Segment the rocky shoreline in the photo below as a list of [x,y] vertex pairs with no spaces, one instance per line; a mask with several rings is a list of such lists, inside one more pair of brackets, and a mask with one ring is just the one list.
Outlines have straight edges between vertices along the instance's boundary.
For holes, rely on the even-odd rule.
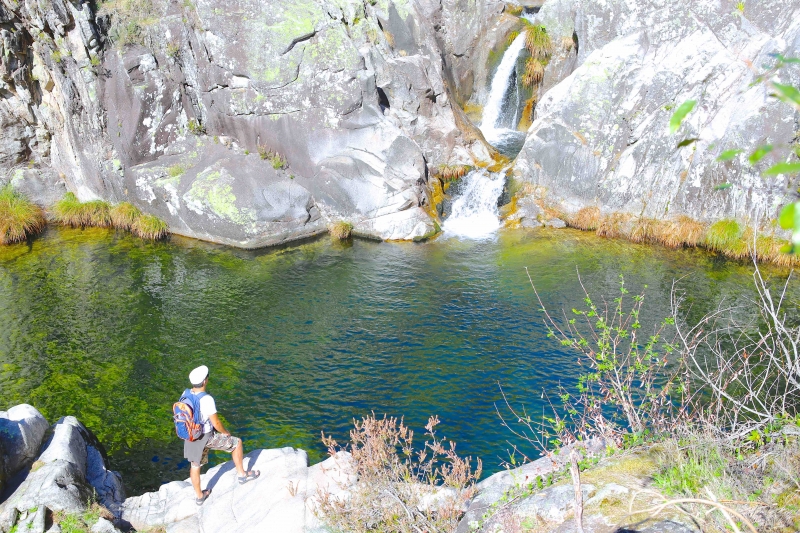
[[[51,426],[33,406],[22,404],[0,413],[0,445],[4,449],[3,478],[4,500],[0,505],[0,528],[1,532],[61,533],[59,522],[70,516],[84,516],[85,531],[104,533],[127,531],[179,533],[274,532],[321,533],[329,531],[314,511],[316,498],[322,489],[345,500],[349,489],[359,482],[351,473],[349,453],[341,452],[316,465],[309,466],[306,452],[292,448],[255,450],[245,455],[245,463],[262,471],[260,480],[240,487],[230,461],[213,467],[203,475],[203,486],[213,489],[212,497],[200,508],[194,504],[194,493],[188,480],[166,483],[156,492],[126,498],[120,474],[111,470],[103,449],[92,433],[73,417],[64,417]],[[508,524],[537,524],[537,531],[575,531],[573,483],[563,473],[569,455],[563,452],[493,475],[477,484],[456,532],[487,531],[514,531]],[[594,466],[583,473],[584,525],[591,531],[614,531],[627,524],[626,531],[690,533],[698,530],[683,516],[669,513],[656,517],[626,516],[628,499],[651,486],[655,462],[646,450],[602,458],[607,452],[602,442],[592,441],[581,450],[585,458],[593,458]],[[90,508],[102,509],[93,516]]]

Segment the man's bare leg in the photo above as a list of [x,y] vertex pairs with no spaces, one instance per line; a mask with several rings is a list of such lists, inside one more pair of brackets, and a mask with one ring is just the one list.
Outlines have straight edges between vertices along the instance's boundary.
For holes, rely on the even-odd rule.
[[203,495],[201,488],[201,479],[200,477],[201,467],[196,467],[192,465],[190,468],[190,479],[198,499],[202,499]]
[[[240,439],[237,447],[233,450],[232,454],[232,458],[239,477],[245,477],[246,473],[243,468],[243,444]],[[198,477],[198,487],[199,485],[199,475]]]

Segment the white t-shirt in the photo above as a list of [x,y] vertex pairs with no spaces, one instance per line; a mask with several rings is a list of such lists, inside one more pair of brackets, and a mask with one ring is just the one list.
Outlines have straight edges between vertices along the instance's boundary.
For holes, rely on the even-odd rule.
[[213,415],[217,413],[215,402],[212,396],[207,394],[200,399],[200,419],[204,426],[203,430],[204,434],[213,431],[213,426],[209,419]]

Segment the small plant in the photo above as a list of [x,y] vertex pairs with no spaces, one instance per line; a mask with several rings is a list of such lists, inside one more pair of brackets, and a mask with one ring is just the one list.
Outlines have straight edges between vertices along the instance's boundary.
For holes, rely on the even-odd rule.
[[99,57],[100,56],[94,55],[92,57],[91,55],[90,63],[93,67],[97,68],[101,65],[101,61]]
[[10,183],[0,188],[0,244],[8,244],[22,241],[41,232],[44,228],[46,223],[43,211],[22,194],[14,190]]
[[723,253],[737,257],[742,257],[747,255],[747,245],[743,240],[744,230],[740,224],[735,220],[731,219],[723,219],[712,224],[709,228],[705,236],[704,245],[711,250]]
[[51,57],[54,62],[58,64],[62,62],[63,58],[61,53],[60,50],[56,49],[51,52]]
[[744,14],[745,6],[745,2],[743,1],[739,1],[738,3],[737,1],[736,7],[737,11],[741,14]]
[[190,133],[197,136],[204,135],[206,131],[205,127],[196,119],[190,119],[187,124],[187,128]]
[[674,219],[662,223],[659,232],[659,241],[666,246],[674,248],[698,246],[702,242],[705,232],[705,226],[701,223],[687,216],[681,215]]
[[94,200],[81,204],[84,212],[85,226],[104,227],[111,227],[111,222],[110,211],[111,207],[109,203],[103,200]]
[[455,452],[456,445],[452,442],[445,446],[445,440],[436,436],[435,429],[439,422],[438,417],[431,417],[425,429],[428,439],[418,451],[413,448],[413,432],[397,418],[376,418],[374,414],[354,423],[355,427],[350,433],[350,446],[342,447],[332,438],[323,436],[323,441],[332,456],[342,449],[351,452],[354,473],[358,480],[347,499],[340,499],[327,489],[322,489],[318,495],[317,513],[324,522],[335,530],[362,533],[380,531],[385,532],[454,531],[464,511],[464,504],[474,495],[474,483],[479,478],[482,464],[478,459],[475,470],[470,466],[471,458],[461,458]]
[[524,9],[522,5],[514,4],[506,4],[505,11],[511,15],[519,17],[523,13]]
[[177,41],[173,40],[166,44],[165,52],[168,58],[177,59],[180,54],[180,45]]
[[506,44],[508,46],[510,46],[516,38],[520,35],[520,31],[512,31],[509,35],[507,39]]
[[260,144],[258,147],[258,151],[259,155],[262,160],[269,160],[275,170],[280,170],[284,169],[288,167],[288,161],[282,156],[278,153],[271,150],[265,145]]
[[121,202],[111,208],[110,213],[112,224],[115,228],[126,230],[130,230],[133,225],[142,214],[140,210],[132,204],[128,202]]
[[147,214],[141,214],[131,226],[131,232],[141,238],[148,240],[160,240],[164,238],[168,235],[168,225],[161,219],[153,215]]
[[329,230],[332,237],[339,240],[345,240],[350,239],[352,235],[353,225],[352,223],[344,221],[339,221],[330,225]]

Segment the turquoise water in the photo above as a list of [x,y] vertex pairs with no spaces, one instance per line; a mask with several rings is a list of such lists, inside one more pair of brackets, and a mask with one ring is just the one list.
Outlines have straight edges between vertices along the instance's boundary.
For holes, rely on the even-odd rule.
[[[573,230],[503,231],[495,239],[481,242],[441,239],[423,244],[356,242],[344,245],[324,239],[276,250],[249,252],[177,238],[165,243],[148,243],[109,230],[52,229],[31,244],[0,248],[0,409],[25,401],[38,407],[52,422],[62,415],[75,415],[96,433],[109,450],[112,467],[121,471],[130,494],[154,489],[164,481],[188,477],[180,442],[174,434],[169,413],[194,365],[207,364],[211,369],[210,389],[229,429],[244,438],[246,448],[292,446],[307,449],[313,462],[324,458],[320,431],[344,438],[354,418],[371,412],[400,416],[420,434],[429,414],[442,418],[440,434],[457,441],[459,453],[482,457],[487,474],[499,469],[514,441],[495,413],[501,385],[515,406],[525,405],[532,413],[542,413],[541,390],[575,382],[577,370],[573,355],[546,337],[525,267],[548,307],[556,310],[580,305],[582,296],[576,270],[592,293],[613,296],[621,273],[633,291],[648,284],[645,314],[654,319],[667,315],[671,283],[678,277],[697,317],[722,299],[745,304],[752,296],[751,267],[694,250],[670,250],[602,239]],[[793,284],[790,297],[795,310],[800,292]],[[767,271],[779,281],[787,273]]]

